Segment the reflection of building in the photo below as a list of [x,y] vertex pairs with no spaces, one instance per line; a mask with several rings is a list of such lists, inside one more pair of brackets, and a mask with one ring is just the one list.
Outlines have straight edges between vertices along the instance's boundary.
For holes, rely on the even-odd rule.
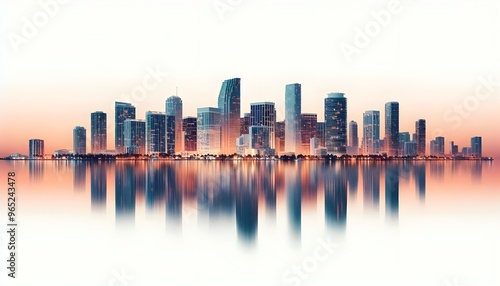
[[44,140],[38,139],[30,139],[29,142],[29,158],[43,158],[44,154]]
[[366,163],[362,166],[363,188],[363,200],[364,200],[363,204],[366,209],[378,210],[379,206],[380,188],[380,174],[381,166],[374,163]]
[[116,221],[129,220],[133,221],[135,216],[136,186],[135,176],[134,172],[135,166],[126,162],[121,162],[116,164],[115,171],[115,201]]
[[188,117],[183,119],[183,123],[184,143],[184,150],[190,152],[196,152],[197,150],[197,118],[195,117]]
[[166,114],[162,112],[148,111],[146,114],[146,153],[151,154],[164,153],[166,149],[166,118],[167,120]]
[[146,203],[146,207],[149,211],[153,209],[162,202],[163,202],[165,198],[165,194],[167,187],[167,176],[164,175],[167,174],[166,165],[168,164],[159,163],[161,164],[155,164],[155,162],[148,162],[147,164],[145,198]]
[[482,156],[482,137],[472,137],[471,140],[471,154],[469,155],[479,158],[483,157]]
[[326,222],[327,226],[334,227],[338,227],[341,229],[345,228],[347,213],[347,180],[345,166],[341,166],[341,168],[337,170],[330,169],[329,171],[331,175],[324,177],[325,181],[324,190],[325,188],[325,214]]
[[126,152],[125,151],[124,125],[125,120],[130,119],[135,119],[136,113],[135,115],[136,110],[134,106],[129,103],[119,102],[115,102],[115,149],[118,154]]
[[385,137],[384,141],[385,145],[385,150],[389,156],[395,156],[399,155],[399,106],[399,102],[389,102],[385,104]]
[[298,153],[300,148],[301,142],[300,126],[301,108],[301,85],[297,83],[286,85],[285,90],[285,152],[289,152]]
[[385,197],[386,213],[386,217],[391,218],[397,218],[399,209],[399,167],[397,164],[387,163],[385,165]]
[[238,233],[239,238],[243,239],[245,241],[252,242],[256,239],[258,227],[258,192],[254,189],[244,182],[241,182],[237,191],[236,192],[236,221]]
[[91,153],[98,154],[104,152],[107,148],[107,118],[106,113],[100,111],[96,111],[98,112],[91,113]]
[[[221,153],[221,114],[218,108],[208,107],[198,108],[197,113],[198,113],[197,122],[197,150],[199,154],[213,154],[215,155]],[[236,137],[233,141],[234,145],[236,141]]]
[[344,95],[344,93],[329,93],[327,98],[324,99],[325,117],[325,127],[326,133],[325,142],[328,152],[341,155],[346,153],[347,139],[347,100]]
[[184,144],[183,125],[183,108],[182,99],[177,96],[172,96],[166,99],[166,115],[174,117],[175,140],[172,142],[175,142],[174,153],[181,153],[184,149],[183,142]]
[[301,146],[302,150],[301,151],[302,154],[309,154],[310,152],[310,140],[316,136],[317,130],[317,114],[316,114],[305,113],[301,114]]
[[291,229],[293,234],[300,237],[301,233],[301,224],[302,202],[302,188],[301,175],[301,165],[293,164],[284,164],[285,171],[284,175],[286,179],[285,180],[285,193],[287,197],[288,213]]
[[85,161],[74,160],[73,163],[73,183],[74,191],[85,191],[86,185],[87,166],[87,162]]
[[420,200],[424,200],[425,199],[426,185],[426,164],[424,163],[422,164],[416,164],[414,167],[414,172],[417,193]]
[[98,210],[104,210],[106,207],[107,183],[107,163],[101,162],[95,162],[90,164],[91,194],[91,205],[93,211]]
[[87,153],[86,148],[86,130],[84,127],[78,126],[73,129],[73,150],[74,154],[85,154]]
[[377,154],[379,151],[380,129],[380,111],[371,110],[364,112],[363,117],[363,154],[368,155]]
[[416,134],[417,150],[418,156],[425,156],[426,154],[426,122],[424,119],[420,119],[416,121]]
[[147,153],[145,152],[146,148],[146,122],[143,120],[129,119],[124,121],[124,153],[131,154],[139,154],[143,155]]
[[235,143],[237,138],[240,136],[240,86],[241,78],[232,78],[224,81],[221,87],[218,100],[218,107],[220,114],[221,138],[220,141],[220,152],[224,154],[231,154],[235,153],[236,149]]

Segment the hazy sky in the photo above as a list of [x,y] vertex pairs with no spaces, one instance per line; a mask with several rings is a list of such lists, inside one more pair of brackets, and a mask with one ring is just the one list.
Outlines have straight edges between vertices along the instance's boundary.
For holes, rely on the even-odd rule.
[[[165,98],[174,94],[177,87],[184,104],[184,116],[196,116],[196,107],[216,106],[218,93],[223,79],[242,77],[242,112],[249,112],[250,102],[271,101],[276,103],[279,121],[284,117],[284,91],[286,83],[302,83],[302,111],[318,113],[319,120],[324,120],[323,101],[328,92],[344,92],[348,100],[348,120],[356,120],[361,128],[363,111],[374,109],[382,112],[386,101],[400,101],[400,131],[414,132],[415,121],[419,118],[427,119],[427,140],[439,135],[446,136],[446,152],[452,139],[461,147],[470,145],[470,136],[483,136],[483,155],[500,157],[500,133],[494,125],[500,118],[500,9],[499,1],[351,1],[298,1],[222,0],[218,1],[102,0],[31,1],[7,0],[0,3],[0,27],[4,40],[0,48],[0,157],[16,152],[27,154],[29,138],[44,138],[47,154],[62,148],[72,149],[72,129],[78,125],[86,127],[90,138],[90,113],[101,109],[108,114],[108,149],[114,149],[114,100],[131,101],[137,108],[137,118],[143,118],[147,110],[165,111]],[[40,3],[53,3],[44,8]]]

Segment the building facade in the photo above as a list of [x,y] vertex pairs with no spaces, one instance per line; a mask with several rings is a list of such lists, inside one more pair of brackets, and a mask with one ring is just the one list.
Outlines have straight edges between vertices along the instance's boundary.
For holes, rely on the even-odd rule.
[[[198,154],[204,155],[209,154],[216,155],[221,153],[221,128],[222,130],[221,121],[222,114],[218,108],[208,107],[203,108],[197,108],[197,150]],[[236,147],[236,137],[233,143]]]
[[327,97],[324,101],[325,115],[325,128],[326,132],[325,143],[328,152],[338,155],[346,154],[347,140],[347,100],[343,93],[329,93]]
[[371,155],[379,153],[380,129],[380,111],[370,110],[363,113],[363,135],[362,144],[363,154],[367,155]]
[[104,153],[107,149],[107,114],[101,111],[98,111],[91,114],[91,152],[94,154]]
[[297,83],[286,85],[285,90],[285,152],[289,152],[298,153],[301,145],[301,135],[300,133],[301,125],[300,121],[301,117],[301,85]]
[[221,88],[218,99],[218,107],[220,114],[221,135],[220,146],[220,152],[224,154],[232,154],[236,152],[236,140],[240,135],[241,124],[240,123],[240,88],[241,78],[232,78],[224,81]]
[[389,156],[396,156],[400,155],[399,152],[399,102],[389,102],[385,104],[385,137],[384,141],[385,145],[385,150]]
[[187,117],[183,119],[184,146],[184,150],[188,152],[196,152],[197,150],[197,118],[195,117]]
[[162,112],[148,111],[146,114],[146,154],[150,155],[154,154],[165,153],[166,151],[166,114]]
[[146,154],[146,123],[144,120],[128,119],[124,123],[124,153],[128,154],[141,155]]
[[73,153],[76,154],[85,154],[87,153],[86,144],[86,139],[87,141],[86,134],[86,130],[84,127],[78,126],[73,129]]
[[124,134],[124,124],[125,120],[130,119],[136,119],[136,108],[132,104],[123,102],[115,102],[115,150],[118,154],[125,153]]
[[183,122],[183,106],[182,99],[177,96],[172,96],[166,99],[165,108],[167,116],[174,116],[175,124],[175,142],[174,153],[179,153],[185,150],[184,145]]
[[44,140],[38,139],[30,139],[29,142],[29,158],[35,159],[44,157]]

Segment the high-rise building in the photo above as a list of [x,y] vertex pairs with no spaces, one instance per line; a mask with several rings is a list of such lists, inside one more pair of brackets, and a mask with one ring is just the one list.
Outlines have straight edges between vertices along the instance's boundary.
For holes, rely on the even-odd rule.
[[482,156],[482,137],[477,136],[471,138],[471,154],[469,155],[479,158],[483,157]]
[[310,152],[310,140],[316,136],[317,130],[317,114],[307,113],[302,113],[301,116],[301,151],[302,154],[309,154]]
[[250,135],[248,134],[242,134],[236,141],[237,150],[237,154],[244,156],[246,152],[246,150],[250,148]]
[[344,93],[329,93],[327,98],[324,99],[325,117],[325,126],[326,134],[325,141],[328,152],[341,155],[346,153],[347,139],[347,100],[344,95]]
[[87,153],[86,144],[86,130],[84,127],[78,126],[73,129],[73,150],[74,154],[85,154]]
[[250,118],[251,114],[249,113],[244,113],[244,115],[241,119],[240,117],[240,135],[247,134],[249,134],[249,128],[251,125],[251,120]]
[[270,149],[270,139],[271,135],[270,128],[266,126],[250,126],[249,141],[249,148],[252,149]]
[[129,103],[119,102],[115,102],[115,151],[120,154],[125,152],[124,135],[124,124],[125,120],[130,119],[136,119],[136,110],[133,105]]
[[409,132],[399,132],[398,138],[399,144],[399,154],[402,155],[403,155],[405,146],[405,143],[413,141],[411,139],[411,137]]
[[425,156],[426,154],[426,122],[424,119],[420,119],[416,121],[416,136],[417,150],[418,156]]
[[353,121],[350,121],[349,126],[349,146],[354,148],[358,148],[359,146],[358,127],[358,126],[357,122]]
[[29,142],[29,158],[43,158],[44,156],[44,140],[38,139],[30,139]]
[[[206,107],[202,108],[197,108],[197,150],[198,154],[209,154],[216,155],[221,153],[221,114],[220,109],[211,107]],[[233,142],[234,145],[236,142],[236,138]]]
[[220,152],[224,154],[232,154],[236,152],[236,140],[240,135],[240,86],[241,78],[232,78],[224,81],[219,94],[218,102],[218,106],[220,114],[221,128]]
[[401,144],[403,145],[402,152],[403,156],[417,156],[417,143],[413,141],[406,141]]
[[319,140],[319,146],[325,146],[325,122],[317,122],[317,125],[316,138],[320,139]]
[[437,144],[436,140],[431,140],[429,146],[430,144],[430,155],[433,156],[437,156],[438,151]]
[[175,149],[174,153],[180,153],[185,149],[183,145],[184,145],[184,135],[182,131],[183,129],[183,106],[182,99],[177,96],[172,96],[167,98],[165,107],[167,116],[174,116],[175,122]]
[[107,114],[101,111],[98,111],[91,114],[91,152],[95,154],[101,153],[107,150]]
[[291,152],[296,153],[300,152],[301,140],[301,136],[300,132],[301,126],[300,122],[301,116],[301,85],[297,83],[286,85],[285,90],[285,152]]
[[363,113],[363,143],[362,141],[363,154],[367,155],[371,155],[379,153],[380,128],[380,111],[370,110]]
[[400,154],[398,152],[399,150],[399,102],[389,102],[385,104],[385,150],[389,156],[396,156]]
[[436,155],[439,156],[444,156],[445,154],[445,138],[440,136],[435,138],[436,150]]
[[129,154],[135,154],[142,155],[146,154],[146,122],[143,120],[131,119],[127,119],[124,123],[124,153]]
[[[251,103],[250,110],[251,108],[250,117],[250,126],[263,126],[268,128],[269,135],[265,137],[269,139],[269,142],[265,144],[270,148],[275,149],[275,133],[276,117],[276,113],[275,104],[272,102],[260,102],[256,103]],[[252,138],[249,139],[252,140]]]
[[166,152],[168,155],[172,155],[176,153],[176,146],[177,146],[176,142],[177,138],[176,133],[177,129],[176,128],[176,116],[174,115],[166,115]]
[[313,136],[310,140],[310,142],[309,147],[310,145],[309,155],[314,156],[316,155],[316,151],[320,146],[320,140],[318,138],[314,137]]
[[458,155],[458,145],[455,145],[454,141],[451,141],[450,144],[450,153],[453,157],[454,156]]
[[278,154],[285,151],[285,138],[286,140],[285,131],[285,121],[277,121],[275,127],[275,153]]
[[152,111],[148,111],[146,114],[146,154],[157,154],[166,152],[166,118],[166,114],[162,112]]
[[197,150],[197,118],[195,117],[188,117],[183,119],[183,123],[184,143],[184,150],[190,152],[196,152]]

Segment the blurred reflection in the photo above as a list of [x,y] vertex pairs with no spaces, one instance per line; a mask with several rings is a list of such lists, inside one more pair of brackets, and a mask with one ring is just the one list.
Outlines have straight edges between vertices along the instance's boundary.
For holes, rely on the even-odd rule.
[[416,188],[418,198],[422,201],[426,200],[425,199],[426,187],[426,164],[423,162],[418,162],[420,163],[415,163],[414,168],[414,172]]
[[378,210],[379,206],[380,189],[380,185],[381,167],[380,163],[369,163],[365,162],[362,166],[363,190],[363,199],[364,209],[368,211]]
[[154,210],[158,208],[164,202],[165,198],[165,194],[167,187],[167,177],[166,164],[163,162],[152,161],[147,163],[146,185],[145,196],[146,206],[148,210]]
[[91,205],[93,211],[104,211],[106,208],[107,181],[107,162],[103,162],[99,161],[100,162],[93,162],[90,164],[91,184]]
[[247,176],[243,175],[235,182],[236,190],[235,188],[236,196],[236,220],[238,233],[238,237],[244,241],[249,242],[254,242],[257,236],[258,220],[258,190],[256,187],[260,184],[258,176]]
[[73,168],[73,185],[74,191],[84,191],[86,187],[87,164],[87,162],[85,161],[74,161]]
[[355,199],[357,195],[358,185],[359,177],[358,179],[359,171],[359,167],[358,163],[349,163],[347,166],[348,183],[349,189],[349,197],[353,199]]
[[33,182],[40,182],[42,179],[44,170],[44,166],[45,162],[42,160],[29,160],[29,170],[30,180]]
[[472,163],[471,170],[472,181],[478,184],[481,182],[482,174],[483,162],[481,161],[474,161],[470,163]]
[[399,206],[399,185],[400,171],[400,167],[398,163],[391,163],[387,162],[385,165],[385,206],[386,210],[385,210],[387,218],[397,220],[398,216]]
[[345,229],[347,210],[347,177],[346,173],[347,169],[343,163],[334,163],[333,165],[329,164],[325,165],[327,168],[324,179],[325,181],[325,214],[327,226],[342,230]]
[[115,200],[116,222],[121,223],[134,222],[135,214],[136,190],[136,181],[134,173],[135,168],[131,163],[127,162],[118,162],[115,166]]
[[301,169],[302,162],[286,162],[283,166],[285,169],[285,189],[287,200],[287,206],[289,222],[292,233],[295,237],[300,238],[301,230],[302,193],[301,186],[301,177],[299,176]]
[[178,184],[179,181],[178,178],[180,175],[175,172],[177,166],[168,165],[166,166],[167,174],[167,180],[166,203],[166,211],[167,221],[171,223],[170,227],[173,225],[179,227],[182,222],[182,193],[181,184]]

